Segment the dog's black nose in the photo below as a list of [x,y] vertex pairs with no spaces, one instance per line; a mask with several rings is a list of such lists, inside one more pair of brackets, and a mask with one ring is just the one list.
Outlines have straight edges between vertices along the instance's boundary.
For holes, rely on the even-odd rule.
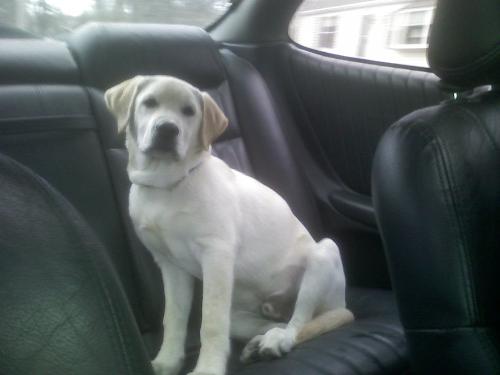
[[176,151],[175,150],[177,146],[177,137],[179,134],[179,129],[175,123],[168,121],[158,121],[155,126],[152,142],[150,149],[155,151],[168,152]]
[[162,138],[172,138],[176,137],[179,133],[179,129],[173,122],[169,122],[165,121],[167,122],[161,122],[157,124],[156,123],[156,128],[157,136],[161,137]]

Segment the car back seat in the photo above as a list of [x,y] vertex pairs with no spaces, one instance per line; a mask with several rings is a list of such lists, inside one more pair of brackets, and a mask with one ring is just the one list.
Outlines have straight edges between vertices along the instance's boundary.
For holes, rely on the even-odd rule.
[[[126,154],[122,139],[116,135],[115,121],[104,106],[103,91],[116,83],[138,74],[165,74],[178,76],[209,92],[225,111],[230,121],[230,127],[214,146],[214,151],[231,166],[251,175],[277,190],[289,203],[295,213],[317,237],[324,234],[313,196],[294,161],[294,156],[286,143],[279,114],[275,111],[272,98],[262,78],[250,64],[226,50],[219,50],[207,33],[198,28],[181,26],[91,24],[78,30],[69,41],[70,53],[64,44],[56,42],[28,40],[1,41],[0,70],[0,151],[28,166],[46,179],[71,202],[89,223],[105,246],[120,278],[146,346],[152,357],[159,348],[162,333],[163,295],[160,275],[151,258],[133,234],[127,212],[127,194],[129,185],[125,170]],[[408,367],[405,342],[391,293],[386,291],[353,289],[348,291],[348,304],[357,316],[357,322],[302,345],[282,360],[255,364],[238,370],[239,365],[232,360],[233,373],[292,374],[378,374],[401,373]],[[191,350],[190,363],[195,360],[197,324],[193,325],[190,343]]]

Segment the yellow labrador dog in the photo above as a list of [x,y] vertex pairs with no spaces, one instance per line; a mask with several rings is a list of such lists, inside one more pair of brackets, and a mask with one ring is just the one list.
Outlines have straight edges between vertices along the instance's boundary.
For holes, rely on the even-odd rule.
[[326,239],[316,242],[291,211],[286,202],[275,192],[254,179],[232,169],[220,159],[211,154],[211,144],[226,128],[228,121],[221,110],[210,96],[185,82],[169,76],[137,76],[110,89],[104,94],[107,105],[116,118],[119,132],[126,131],[126,145],[129,153],[128,172],[131,183],[129,210],[136,232],[159,266],[163,276],[166,304],[164,323],[165,332],[162,346],[152,365],[158,375],[177,375],[183,363],[187,325],[192,299],[194,278],[203,279],[201,350],[193,375],[224,375],[230,348],[230,337],[249,341],[241,356],[243,361],[280,356],[288,352],[297,344],[353,320],[353,316],[345,306],[345,278],[338,248],[332,240]]

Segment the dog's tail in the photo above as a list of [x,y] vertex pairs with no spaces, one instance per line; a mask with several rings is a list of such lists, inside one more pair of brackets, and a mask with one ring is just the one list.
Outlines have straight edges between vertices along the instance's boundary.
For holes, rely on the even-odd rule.
[[345,308],[340,308],[338,309],[328,311],[316,317],[307,323],[298,333],[296,339],[296,344],[302,343],[348,323],[354,320],[354,316],[352,312]]

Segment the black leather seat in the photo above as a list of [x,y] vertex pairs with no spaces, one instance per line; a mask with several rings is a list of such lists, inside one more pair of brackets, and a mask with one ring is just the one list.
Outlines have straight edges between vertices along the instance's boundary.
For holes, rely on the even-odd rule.
[[8,375],[35,374],[93,374],[98,375],[121,374],[126,375],[148,374],[153,375],[132,314],[114,269],[102,245],[80,216],[68,202],[45,181],[23,166],[7,157],[0,155],[0,258],[0,373]]
[[[500,374],[500,292],[498,287],[498,267],[500,260],[500,86],[500,2],[496,0],[440,0],[436,10],[428,53],[431,67],[447,86],[455,88],[455,98],[439,105],[417,111],[403,118],[391,127],[380,142],[374,163],[373,176],[374,202],[390,265],[390,269],[414,367],[420,374]],[[492,90],[485,92],[470,94],[470,90],[483,85],[492,85]]]
[[[228,50],[219,50],[207,33],[198,28],[177,26],[111,25],[92,24],[78,31],[69,42],[71,54],[63,43],[27,40],[0,41],[0,151],[27,165],[63,194],[80,213],[102,243],[130,307],[146,350],[152,358],[159,348],[162,335],[163,297],[161,279],[156,265],[134,235],[127,213],[127,195],[129,184],[125,171],[126,155],[122,139],[117,137],[114,120],[104,106],[103,91],[115,83],[137,74],[174,74],[210,92],[223,108],[230,120],[230,127],[214,147],[215,152],[232,166],[254,176],[278,191],[285,197],[298,217],[318,236],[323,235],[322,223],[313,196],[294,161],[294,156],[286,143],[281,122],[270,93],[262,78],[251,65]],[[401,374],[408,366],[405,341],[391,292],[372,289],[353,289],[348,292],[349,304],[357,317],[356,322],[303,345],[284,359],[243,367],[236,362],[238,352],[231,360],[231,373],[254,374]],[[199,322],[192,318],[188,348],[189,359],[186,367],[192,366],[198,349]],[[47,366],[49,374],[81,374],[100,373],[73,367],[69,373],[66,367],[54,362]],[[29,374],[31,370],[22,372],[8,371],[10,363],[0,361],[0,373]],[[49,255],[39,261],[55,262],[63,269],[66,263]],[[23,295],[12,283],[4,282],[0,287]],[[12,319],[0,309],[0,320]],[[136,374],[147,373],[150,369],[146,366],[144,371],[136,370]],[[76,329],[66,334],[80,335]],[[131,334],[131,346],[137,345]]]

